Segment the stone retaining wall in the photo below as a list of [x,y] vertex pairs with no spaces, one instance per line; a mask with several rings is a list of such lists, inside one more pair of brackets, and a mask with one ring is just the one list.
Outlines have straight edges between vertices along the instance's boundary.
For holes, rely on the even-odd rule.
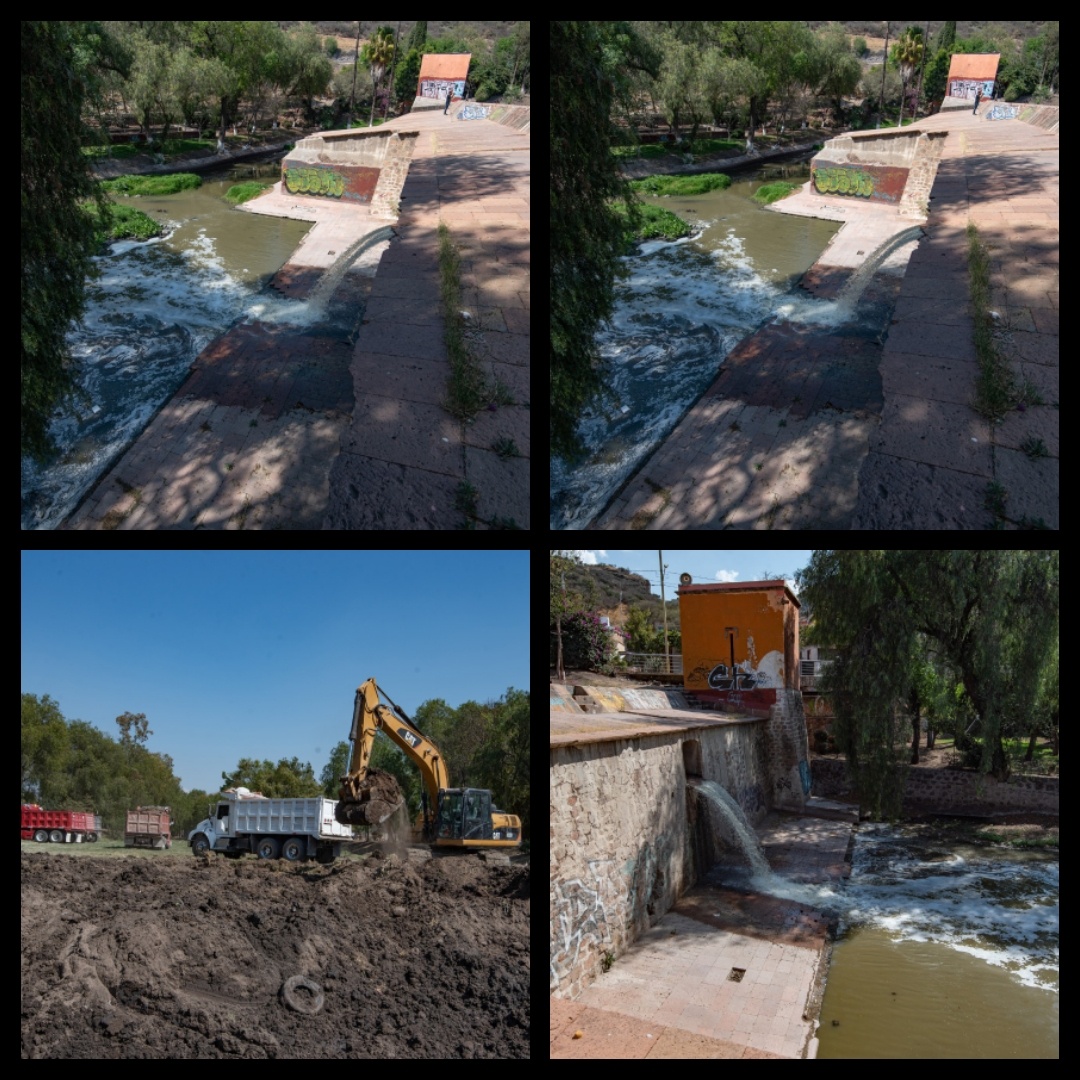
[[719,781],[735,798],[753,823],[766,813],[769,791],[764,720],[754,719],[741,723],[655,736],[550,749],[550,991],[573,998],[601,972],[605,954],[620,955],[643,930],[656,922],[695,881],[695,862],[688,821],[687,774]]
[[[937,813],[975,816],[1025,812],[1059,814],[1059,778],[1015,776],[1002,783],[987,775],[968,771],[913,766],[908,769],[903,798],[903,812],[908,813]],[[855,799],[855,793],[845,774],[845,761],[838,759],[816,757],[811,764],[814,796]]]
[[282,162],[283,190],[300,197],[331,198],[335,200],[369,204],[373,215],[396,217],[399,198],[408,170],[418,132],[344,130],[319,134],[300,140]]

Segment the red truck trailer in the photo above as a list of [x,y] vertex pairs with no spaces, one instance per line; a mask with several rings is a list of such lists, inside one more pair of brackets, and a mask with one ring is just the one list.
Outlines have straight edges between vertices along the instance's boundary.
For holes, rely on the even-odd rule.
[[127,811],[125,830],[125,846],[134,847],[140,846],[164,849],[171,847],[169,806],[149,806]]
[[95,842],[98,838],[98,828],[94,813],[60,810],[44,810],[38,805],[22,804],[21,839],[42,842],[66,843],[77,842]]

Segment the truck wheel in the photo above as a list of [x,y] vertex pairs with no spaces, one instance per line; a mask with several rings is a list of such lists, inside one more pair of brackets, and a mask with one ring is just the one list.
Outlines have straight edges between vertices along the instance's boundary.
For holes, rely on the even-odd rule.
[[64,834],[62,830],[52,830],[49,835],[51,841],[55,843],[59,843],[64,841]]
[[277,838],[273,837],[264,837],[257,842],[256,849],[256,853],[259,859],[266,860],[278,858],[280,851],[280,844]]
[[283,844],[281,850],[281,857],[287,861],[292,862],[297,862],[303,860],[306,856],[306,844],[303,840],[294,837],[286,840]]
[[49,841],[49,834],[47,830],[41,829],[35,831],[33,839],[37,842],[42,843]]
[[191,841],[191,846],[193,854],[197,856],[202,854],[210,850],[210,843],[205,834],[197,834]]

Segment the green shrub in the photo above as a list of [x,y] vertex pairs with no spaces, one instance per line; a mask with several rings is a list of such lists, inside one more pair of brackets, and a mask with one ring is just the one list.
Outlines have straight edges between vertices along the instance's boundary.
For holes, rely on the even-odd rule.
[[753,199],[764,204],[769,204],[787,196],[800,186],[787,182],[779,181],[763,185],[754,192]]
[[701,194],[716,189],[726,189],[732,182],[729,175],[721,173],[706,173],[692,176],[656,176],[631,182],[631,189],[642,193],[656,195],[677,195],[684,196]]
[[255,197],[273,185],[270,181],[248,181],[231,187],[225,194],[225,199],[231,203],[238,205]]
[[636,242],[651,239],[661,239],[674,240],[690,234],[692,229],[685,221],[670,211],[650,204],[637,204],[640,215],[638,227],[634,228],[629,219],[625,204],[617,201],[614,205],[615,212],[623,219],[625,244],[628,251]]
[[103,189],[111,193],[134,196],[171,194],[185,189],[198,188],[202,182],[199,176],[189,173],[178,173],[159,176],[126,176],[111,180],[102,181]]
[[96,212],[96,207],[92,203],[86,206],[95,220],[95,232],[98,243],[103,244],[115,240],[131,238],[144,240],[160,235],[163,231],[159,223],[140,210],[122,204],[108,203],[109,219],[103,223]]

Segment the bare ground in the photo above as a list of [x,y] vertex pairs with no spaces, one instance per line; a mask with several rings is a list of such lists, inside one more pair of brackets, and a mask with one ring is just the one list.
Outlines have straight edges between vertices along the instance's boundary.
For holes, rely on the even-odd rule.
[[[22,1058],[453,1058],[529,1056],[529,866],[488,864],[471,853],[417,863],[376,855],[362,861],[340,860],[329,866],[221,858],[71,858],[54,854],[22,854]],[[295,975],[308,979],[291,994],[299,1012],[286,1003],[285,983]]]

